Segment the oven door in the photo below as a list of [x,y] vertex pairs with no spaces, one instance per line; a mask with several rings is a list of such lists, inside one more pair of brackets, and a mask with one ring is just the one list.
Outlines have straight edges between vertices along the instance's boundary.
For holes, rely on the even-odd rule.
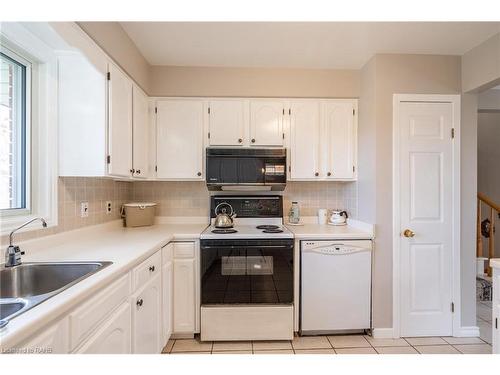
[[264,304],[293,304],[293,240],[201,240],[201,305]]

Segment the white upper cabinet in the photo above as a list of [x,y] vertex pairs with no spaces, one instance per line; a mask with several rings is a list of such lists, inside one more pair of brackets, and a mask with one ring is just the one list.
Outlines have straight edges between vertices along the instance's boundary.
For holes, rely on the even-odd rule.
[[203,136],[204,103],[202,100],[176,99],[162,100],[157,102],[157,178],[164,179],[189,180],[203,180],[204,176],[203,169],[204,159]]
[[148,145],[149,129],[149,104],[147,95],[139,88],[134,84],[132,97],[133,99],[133,147],[133,176],[137,178],[148,178],[148,155],[149,149]]
[[320,106],[318,100],[294,100],[290,102],[290,119],[289,172],[289,179],[294,180],[314,180],[319,178],[320,170],[319,171],[320,129]]
[[132,167],[132,81],[117,67],[113,64],[109,62],[108,89],[108,153],[109,157],[108,162],[108,173],[113,176],[128,177],[131,175]]
[[356,134],[357,130],[356,121],[357,100],[345,99],[322,101],[321,105],[322,129],[322,136],[321,138],[324,143],[322,154],[322,160],[321,177],[329,179],[355,179],[356,151]]
[[209,146],[242,146],[246,140],[245,132],[247,120],[248,101],[240,99],[228,99],[224,100],[210,100],[208,110],[208,120],[209,142]]
[[283,146],[284,140],[284,115],[285,113],[284,102],[279,100],[250,100],[250,146]]

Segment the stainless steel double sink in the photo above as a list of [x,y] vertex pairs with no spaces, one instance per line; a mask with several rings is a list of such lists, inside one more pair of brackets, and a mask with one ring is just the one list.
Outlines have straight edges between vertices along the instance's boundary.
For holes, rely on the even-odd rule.
[[100,262],[61,262],[39,263],[23,263],[17,266],[11,267],[0,266],[0,328],[6,325],[9,320],[21,314],[90,276],[110,265],[112,262]]

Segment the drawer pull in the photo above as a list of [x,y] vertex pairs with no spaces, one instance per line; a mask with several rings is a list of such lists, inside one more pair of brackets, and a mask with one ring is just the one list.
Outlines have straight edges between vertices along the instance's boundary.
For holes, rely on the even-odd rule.
[[137,299],[136,305],[140,307],[143,305],[143,299],[139,299],[138,301]]
[[149,269],[150,272],[154,272],[155,270],[155,266],[153,265],[154,266],[150,266]]

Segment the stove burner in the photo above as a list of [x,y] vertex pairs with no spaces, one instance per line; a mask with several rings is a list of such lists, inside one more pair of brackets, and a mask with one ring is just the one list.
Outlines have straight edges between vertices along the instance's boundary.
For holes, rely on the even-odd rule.
[[283,230],[278,228],[276,229],[269,229],[263,230],[263,233],[282,233],[283,231]]
[[237,230],[233,229],[215,229],[210,232],[217,234],[226,234],[237,233]]
[[256,227],[257,229],[270,230],[276,230],[280,228],[278,225],[260,225]]

